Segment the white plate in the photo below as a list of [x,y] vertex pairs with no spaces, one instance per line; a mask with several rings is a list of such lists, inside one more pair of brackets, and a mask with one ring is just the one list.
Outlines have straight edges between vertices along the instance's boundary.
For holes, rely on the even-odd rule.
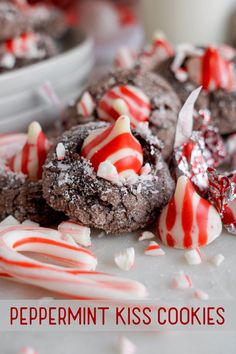
[[[58,79],[58,77],[63,77],[74,70],[78,70],[78,67],[83,63],[87,61],[88,57],[93,57],[93,41],[89,38],[85,38],[83,42],[71,49],[57,56],[42,62],[20,69],[13,71],[9,73],[2,74],[0,77],[0,97],[6,97],[22,90],[33,88],[40,84],[43,81],[49,80],[52,83]],[[1,111],[0,116],[1,118]]]
[[[22,91],[18,93],[4,98],[0,98],[0,122],[8,121],[10,119],[24,112],[32,110],[41,105],[45,104],[45,102],[37,89],[45,82],[42,81],[38,86],[33,89],[27,90]],[[72,91],[77,91],[84,83],[86,81],[93,66],[94,62],[93,58],[88,58],[88,60],[75,71],[73,70],[64,77],[60,77],[60,78],[51,84],[55,92],[62,101],[66,95],[68,97],[68,93]]]

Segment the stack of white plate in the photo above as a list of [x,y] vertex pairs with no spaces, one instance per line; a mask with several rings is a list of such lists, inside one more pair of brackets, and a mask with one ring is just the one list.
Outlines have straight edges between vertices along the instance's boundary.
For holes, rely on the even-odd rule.
[[76,97],[82,90],[86,84],[90,73],[94,64],[93,41],[80,33],[71,32],[64,40],[63,49],[62,53],[51,59],[20,69],[0,75],[0,133],[4,133],[20,131],[25,131],[29,123],[33,120],[37,120],[45,127],[49,126],[54,121],[60,118],[60,108],[66,105]]

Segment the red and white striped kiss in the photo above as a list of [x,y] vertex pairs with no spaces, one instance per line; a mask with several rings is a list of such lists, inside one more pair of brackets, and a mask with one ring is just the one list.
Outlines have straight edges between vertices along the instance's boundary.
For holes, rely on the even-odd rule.
[[174,51],[171,45],[167,40],[165,36],[162,32],[158,31],[154,33],[153,40],[152,44],[146,49],[141,57],[141,62],[143,62],[149,66],[151,67],[159,65],[161,63],[170,57],[174,55]]
[[29,177],[30,179],[35,180],[41,179],[42,175],[42,168],[46,158],[48,150],[49,150],[51,145],[44,134],[41,127],[38,122],[34,122],[29,125],[27,141],[24,146],[22,150],[18,152],[8,161],[8,165],[11,170],[15,172],[21,172]]
[[34,33],[25,33],[13,39],[10,39],[5,42],[5,50],[6,52],[14,55],[15,56],[19,57],[27,55],[28,57],[32,58],[39,55],[40,51],[38,47],[37,48],[37,43],[38,35]]
[[98,104],[97,112],[100,119],[105,121],[112,122],[116,121],[122,114],[128,115],[130,119],[132,127],[136,127],[140,123],[148,121],[150,116],[151,110],[151,106],[150,101],[146,94],[145,95],[141,89],[131,85],[119,85],[121,86],[116,86],[107,91],[101,99]]
[[221,55],[220,49],[213,47],[208,47],[202,57],[196,57],[189,60],[186,65],[189,76],[193,81],[202,86],[205,90],[212,91],[219,89],[223,89],[228,91],[232,91],[235,87],[235,76],[234,72],[233,63],[226,59]]
[[215,240],[221,233],[222,229],[222,225],[220,217],[217,211],[209,202],[198,195],[190,181],[187,177],[182,176],[178,179],[175,193],[172,199],[166,207],[162,211],[158,221],[157,230],[159,236],[166,246],[183,249],[188,248],[196,248],[200,246],[204,246]]
[[129,177],[131,175],[139,173],[143,163],[143,153],[142,148],[139,142],[132,134],[130,127],[130,119],[126,116],[121,116],[115,123],[108,128],[95,130],[85,139],[81,152],[81,155],[91,161],[92,165],[97,172],[100,164],[106,161],[112,164],[116,169],[119,175],[125,178]]
[[119,49],[116,55],[114,62],[115,67],[121,69],[130,69],[134,67],[137,59],[137,53],[134,52],[134,51],[127,47],[123,47]]

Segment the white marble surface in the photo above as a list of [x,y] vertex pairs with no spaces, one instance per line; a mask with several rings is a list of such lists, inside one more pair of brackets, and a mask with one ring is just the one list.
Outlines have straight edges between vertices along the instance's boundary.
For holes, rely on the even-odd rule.
[[[202,250],[204,259],[203,264],[196,266],[189,266],[183,257],[184,251],[176,250],[163,247],[166,252],[165,257],[149,257],[144,255],[144,250],[149,241],[138,242],[135,234],[129,236],[93,238],[92,250],[98,257],[98,270],[117,274],[139,280],[146,285],[151,298],[174,300],[178,299],[183,300],[191,299],[193,295],[193,289],[185,290],[174,290],[169,286],[174,273],[179,270],[184,270],[192,279],[194,288],[203,290],[209,294],[210,299],[226,300],[225,299],[236,299],[236,237],[225,233],[213,243]],[[95,353],[110,354],[117,353],[117,344],[120,333],[66,333],[59,336],[55,333],[38,333],[6,333],[0,334],[0,354],[9,354],[17,353],[20,347],[27,345],[32,345],[42,354],[90,354]],[[171,353],[192,354],[232,354],[236,353],[236,328],[234,332],[176,332],[156,334],[150,333],[128,333],[127,335],[137,346],[137,354],[141,354],[148,350],[149,354],[154,353],[167,354]],[[55,295],[44,290],[0,279],[0,299],[29,299]],[[135,247],[136,257],[135,268],[128,272],[120,271],[114,263],[114,254],[130,246]],[[208,259],[221,252],[225,257],[225,261],[217,268],[210,263]]]

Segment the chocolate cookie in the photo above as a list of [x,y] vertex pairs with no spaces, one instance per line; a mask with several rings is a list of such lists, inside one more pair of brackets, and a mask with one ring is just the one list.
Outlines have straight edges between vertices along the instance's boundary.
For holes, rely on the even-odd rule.
[[174,183],[171,177],[167,166],[163,159],[160,151],[159,140],[150,134],[150,131],[140,131],[132,130],[133,134],[143,148],[144,166],[147,162],[151,167],[149,176],[144,176],[140,175],[132,184],[128,182],[120,185],[111,182],[98,176],[91,163],[88,159],[81,156],[81,150],[85,140],[89,135],[97,129],[111,127],[110,123],[100,122],[92,122],[83,125],[79,125],[64,133],[57,141],[65,147],[65,155],[63,160],[58,160],[58,156],[55,149],[51,151],[44,166],[43,181],[43,194],[49,205],[56,210],[63,212],[74,221],[78,221],[89,226],[104,230],[108,233],[122,233],[144,228],[155,220],[158,211],[166,205],[172,195],[174,188]]
[[0,44],[0,72],[5,72],[22,67],[45,60],[57,54],[58,50],[56,44],[52,38],[48,36],[37,33],[27,33],[15,38],[7,41]]
[[[173,69],[173,64],[176,57],[170,58],[156,68],[156,72],[163,76],[172,86],[178,94],[182,103],[184,103],[191,91],[200,86],[204,86],[196,104],[196,109],[198,110],[207,108],[211,111],[213,124],[218,127],[221,134],[228,134],[236,131],[236,107],[235,103],[236,97],[236,80],[235,75],[236,55],[234,49],[227,46],[221,46],[219,47],[199,48],[203,54],[188,53],[178,69],[180,73]],[[214,63],[210,68],[210,61]],[[184,80],[182,75],[186,76]]]
[[30,6],[26,8],[25,14],[27,18],[29,23],[35,32],[43,33],[51,36],[55,38],[59,38],[67,31],[68,27],[64,13],[59,9],[53,6],[41,5],[36,5],[34,6]]
[[61,219],[61,214],[53,210],[46,202],[42,194],[42,181],[30,181],[27,176],[21,173],[16,173],[6,169],[4,166],[0,166],[0,221],[4,220],[7,216],[11,215],[15,217],[18,221],[22,222],[27,219],[38,223],[41,225],[51,225]]
[[8,1],[2,1],[4,2],[0,2],[0,42],[13,38],[18,36],[29,29],[29,25],[26,19],[22,13],[15,5]]
[[[134,126],[143,121],[148,122],[151,130],[164,144],[163,154],[165,158],[169,157],[172,151],[176,122],[180,106],[180,102],[176,94],[171,88],[167,82],[159,76],[153,73],[147,72],[144,73],[139,67],[131,70],[120,70],[112,72],[87,89],[86,94],[93,101],[93,109],[84,115],[81,106],[83,104],[84,92],[69,109],[67,114],[68,118],[64,125],[67,129],[75,125],[87,122],[91,120],[109,120],[113,121],[123,113],[127,114],[137,121]],[[122,98],[124,109],[117,108],[116,113],[112,106],[116,98]],[[114,113],[118,115],[114,118]]]

